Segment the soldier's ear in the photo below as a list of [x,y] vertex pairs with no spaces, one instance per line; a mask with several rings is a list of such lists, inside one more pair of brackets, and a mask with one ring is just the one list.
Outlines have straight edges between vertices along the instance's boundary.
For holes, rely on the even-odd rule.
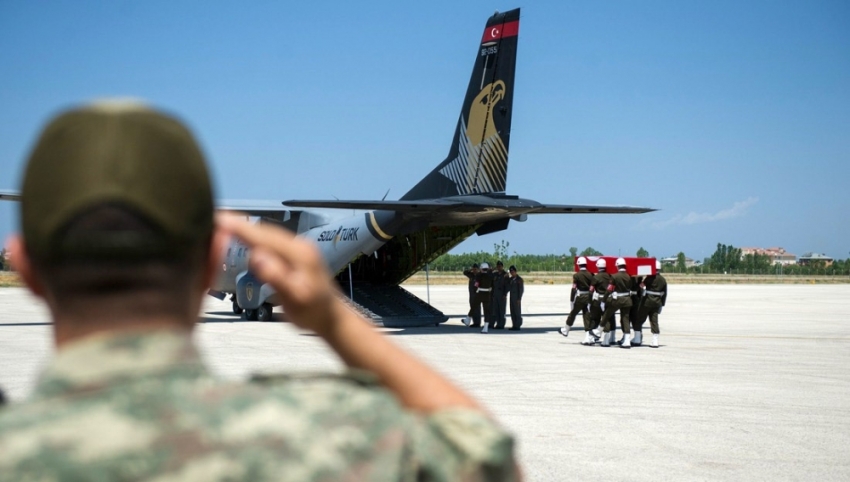
[[18,274],[27,287],[37,296],[43,298],[45,297],[45,289],[34,270],[23,240],[20,235],[14,234],[7,241],[6,246],[10,256],[11,265]]

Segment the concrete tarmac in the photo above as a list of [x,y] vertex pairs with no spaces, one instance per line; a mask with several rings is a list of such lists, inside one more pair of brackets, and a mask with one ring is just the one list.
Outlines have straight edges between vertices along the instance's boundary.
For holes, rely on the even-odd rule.
[[[567,312],[569,285],[528,285],[522,305],[527,315],[521,332],[499,331],[484,335],[463,326],[458,319],[468,310],[466,286],[431,286],[430,302],[454,318],[440,327],[384,331],[396,342],[416,353],[480,399],[517,438],[520,462],[528,481],[595,480],[850,480],[850,285],[673,285],[661,319],[661,348],[581,347],[583,335],[580,318],[568,339],[556,333],[566,316],[531,314]],[[208,298],[196,337],[214,372],[231,379],[257,371],[341,370],[341,363],[316,337],[285,324],[242,321],[230,313],[230,304]],[[52,350],[47,310],[22,289],[0,289],[0,385],[14,402],[25,398]],[[426,286],[405,286],[424,300]]]

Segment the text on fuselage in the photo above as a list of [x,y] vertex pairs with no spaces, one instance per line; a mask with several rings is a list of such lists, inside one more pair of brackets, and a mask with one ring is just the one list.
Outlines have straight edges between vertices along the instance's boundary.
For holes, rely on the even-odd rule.
[[358,241],[357,233],[360,227],[348,228],[341,228],[334,230],[323,231],[317,239],[318,242],[331,241]]

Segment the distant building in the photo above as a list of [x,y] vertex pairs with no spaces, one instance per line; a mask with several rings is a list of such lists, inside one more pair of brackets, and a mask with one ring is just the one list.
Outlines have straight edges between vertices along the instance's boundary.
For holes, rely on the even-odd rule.
[[747,255],[755,255],[768,256],[772,261],[772,265],[790,265],[798,263],[796,255],[789,253],[782,247],[761,248],[753,247],[746,247],[741,249],[742,258]]
[[834,260],[830,257],[824,254],[816,253],[807,253],[799,258],[798,263],[804,266],[808,266],[821,261],[824,267],[828,267],[832,265]]
[[[670,266],[676,266],[678,262],[678,256],[673,256],[671,257],[667,257],[659,260],[663,265]],[[689,268],[701,265],[701,262],[697,262],[690,258],[685,257],[685,267]]]

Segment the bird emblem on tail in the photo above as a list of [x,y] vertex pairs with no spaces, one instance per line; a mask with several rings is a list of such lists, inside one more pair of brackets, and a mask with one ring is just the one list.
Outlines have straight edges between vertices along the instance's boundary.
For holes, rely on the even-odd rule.
[[493,118],[493,113],[497,104],[505,97],[506,85],[501,79],[484,86],[472,102],[466,120],[461,116],[461,134],[457,158],[443,167],[439,172],[454,181],[461,195],[469,194],[504,191],[506,186],[508,152],[500,137]]

